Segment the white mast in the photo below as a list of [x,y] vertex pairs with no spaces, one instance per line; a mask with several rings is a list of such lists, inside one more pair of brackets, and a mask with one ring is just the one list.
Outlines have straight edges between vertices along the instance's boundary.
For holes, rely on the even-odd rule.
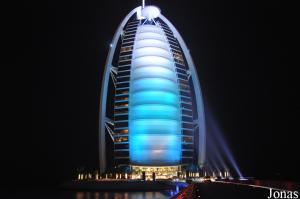
[[145,6],[145,0],[142,0],[142,8],[146,7]]

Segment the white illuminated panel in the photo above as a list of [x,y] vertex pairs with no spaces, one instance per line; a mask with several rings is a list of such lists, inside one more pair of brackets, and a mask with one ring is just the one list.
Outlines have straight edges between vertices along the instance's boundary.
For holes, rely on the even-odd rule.
[[[162,57],[169,60],[171,62],[173,61],[171,60],[170,59],[169,52],[161,48],[153,47],[143,47],[145,48],[140,48],[135,50],[135,54],[136,58],[145,57],[145,59],[149,59],[154,58],[152,59],[157,59],[157,57]],[[151,51],[153,52],[150,57],[149,55],[149,51]],[[147,61],[149,60],[146,60],[147,65],[148,64]],[[138,59],[134,60],[137,61],[137,60]]]
[[144,33],[139,33],[139,37],[136,39],[138,40],[151,39],[160,40],[164,42],[165,40],[165,39],[164,35],[159,34],[161,33],[155,32],[142,32]]
[[136,45],[135,47],[136,49],[146,47],[154,47],[161,48],[167,50],[169,49],[169,45],[166,43],[162,41],[154,39],[144,39],[139,41],[134,45]]
[[167,68],[171,68],[172,72],[173,70],[173,62],[166,58],[158,56],[156,56],[150,55],[152,56],[146,55],[148,56],[138,57],[132,61],[133,65],[135,65],[135,68],[138,68],[144,66],[157,66],[162,67],[160,66]]

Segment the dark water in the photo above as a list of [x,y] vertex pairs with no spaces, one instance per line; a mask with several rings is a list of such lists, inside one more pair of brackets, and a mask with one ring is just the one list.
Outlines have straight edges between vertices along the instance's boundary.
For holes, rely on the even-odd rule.
[[179,189],[175,190],[161,191],[137,192],[96,192],[74,191],[59,190],[51,189],[27,189],[17,190],[10,189],[12,190],[0,190],[0,198],[3,199],[21,199],[25,198],[38,199],[167,199],[179,192]]
[[166,199],[170,198],[172,194],[169,192],[121,192],[117,193],[107,192],[93,192],[95,193],[89,192],[79,192],[75,193],[75,198],[74,196],[71,198],[78,199],[122,199],[154,199],[152,198],[159,199]]

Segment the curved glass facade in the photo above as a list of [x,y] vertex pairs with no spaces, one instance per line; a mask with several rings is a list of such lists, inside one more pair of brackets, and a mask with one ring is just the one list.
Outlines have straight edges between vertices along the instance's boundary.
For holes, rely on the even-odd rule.
[[177,77],[173,57],[169,48],[169,44],[161,27],[157,25],[146,24],[138,26],[133,48],[129,94],[129,150],[130,162],[134,165],[146,165],[150,166],[165,165],[176,165],[180,164],[181,158],[181,115],[179,89],[177,82]]

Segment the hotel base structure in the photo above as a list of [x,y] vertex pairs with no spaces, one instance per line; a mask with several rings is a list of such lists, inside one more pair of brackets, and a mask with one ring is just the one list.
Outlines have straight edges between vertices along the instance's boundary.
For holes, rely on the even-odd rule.
[[104,70],[100,100],[99,137],[99,149],[100,173],[106,172],[112,168],[116,168],[123,171],[128,170],[137,175],[145,172],[148,177],[154,172],[158,178],[167,178],[180,175],[189,168],[193,167],[202,168],[205,163],[205,121],[202,95],[197,72],[186,44],[172,23],[161,14],[160,9],[154,6],[140,7],[134,8],[123,20],[116,31],[111,43]]

